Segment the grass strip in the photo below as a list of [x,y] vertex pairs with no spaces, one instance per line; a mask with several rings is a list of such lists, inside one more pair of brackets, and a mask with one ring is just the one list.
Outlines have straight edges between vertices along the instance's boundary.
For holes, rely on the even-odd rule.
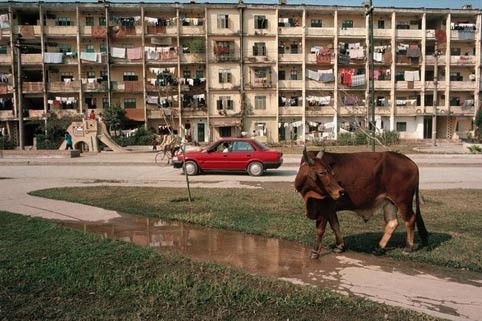
[[64,228],[45,220],[27,217],[0,211],[0,320],[226,320],[421,320],[434,320],[432,317],[379,304],[360,299],[341,296],[331,292],[250,275],[237,270],[210,263],[197,263],[173,253],[160,253],[153,249],[138,247],[132,244],[111,240],[103,240],[94,235]]
[[[187,201],[185,189],[175,188],[129,187],[111,186],[62,188],[37,191],[30,194],[44,197],[82,203],[136,215],[150,216],[193,223],[207,226],[296,241],[306,245],[313,243],[315,236],[314,223],[305,217],[302,199],[291,184],[268,184],[262,189],[193,189],[194,202],[191,211]],[[445,190],[444,192],[430,190],[422,191],[425,201],[421,208],[423,217],[430,234],[430,247],[407,255],[403,253],[406,234],[402,221],[388,244],[388,256],[404,260],[413,260],[431,264],[475,271],[482,271],[482,217],[477,200],[482,199],[482,190]],[[339,217],[348,250],[371,253],[382,236],[384,224],[383,215],[376,215],[372,222],[365,223],[355,215],[342,213]],[[324,246],[332,246],[334,242],[333,233],[328,229],[323,242]]]

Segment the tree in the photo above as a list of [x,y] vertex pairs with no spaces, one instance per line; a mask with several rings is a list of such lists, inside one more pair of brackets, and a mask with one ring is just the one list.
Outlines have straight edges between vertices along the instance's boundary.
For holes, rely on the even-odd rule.
[[104,108],[104,121],[108,130],[110,135],[112,135],[112,131],[116,131],[122,128],[126,120],[125,113],[125,109],[121,108],[120,104],[114,104],[108,106]]
[[482,109],[478,109],[475,118],[475,139],[480,142],[482,139]]

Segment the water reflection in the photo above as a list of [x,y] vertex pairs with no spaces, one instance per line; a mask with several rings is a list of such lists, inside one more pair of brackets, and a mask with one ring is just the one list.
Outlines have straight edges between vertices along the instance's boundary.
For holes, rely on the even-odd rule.
[[318,260],[309,260],[309,249],[293,242],[255,236],[242,233],[207,228],[175,222],[168,222],[158,219],[124,215],[104,223],[86,222],[61,222],[61,224],[74,228],[99,234],[106,238],[116,239],[165,250],[174,250],[199,261],[211,261],[245,270],[252,273],[281,278],[294,283],[311,285],[330,289],[349,295],[362,296],[380,302],[416,310],[439,317],[455,320],[479,320],[482,313],[482,274],[462,272],[406,261],[398,261],[351,252],[345,255],[337,255],[327,252]]

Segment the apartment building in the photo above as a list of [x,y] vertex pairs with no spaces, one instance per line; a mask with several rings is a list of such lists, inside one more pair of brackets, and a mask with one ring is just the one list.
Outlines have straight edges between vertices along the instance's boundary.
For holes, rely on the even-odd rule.
[[259,139],[271,142],[337,138],[338,132],[368,125],[372,110],[370,100],[373,92],[376,127],[380,130],[398,131],[405,139],[429,139],[434,135],[441,139],[463,138],[472,130],[475,112],[481,105],[481,9],[468,6],[460,9],[376,8],[373,12],[373,87],[370,86],[369,17],[365,8],[315,5],[265,4],[129,3],[76,3],[10,2],[0,3],[0,129],[20,146],[20,138],[26,146],[32,145],[34,134],[41,121],[48,122],[51,117],[80,116],[93,109],[99,115],[105,106],[118,104],[125,109],[128,118],[155,130],[161,130],[167,126],[199,142],[209,142],[223,136],[257,135]]

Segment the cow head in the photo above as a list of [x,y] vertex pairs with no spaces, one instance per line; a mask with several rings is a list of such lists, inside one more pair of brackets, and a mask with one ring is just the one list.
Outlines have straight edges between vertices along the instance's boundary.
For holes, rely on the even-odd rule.
[[344,190],[337,182],[331,167],[322,161],[323,152],[320,152],[314,157],[307,152],[305,147],[303,154],[303,158],[297,175],[295,181],[295,187],[302,196],[304,200],[306,208],[306,215],[311,219],[315,219],[319,216],[322,205],[322,200],[337,200],[344,194]]

